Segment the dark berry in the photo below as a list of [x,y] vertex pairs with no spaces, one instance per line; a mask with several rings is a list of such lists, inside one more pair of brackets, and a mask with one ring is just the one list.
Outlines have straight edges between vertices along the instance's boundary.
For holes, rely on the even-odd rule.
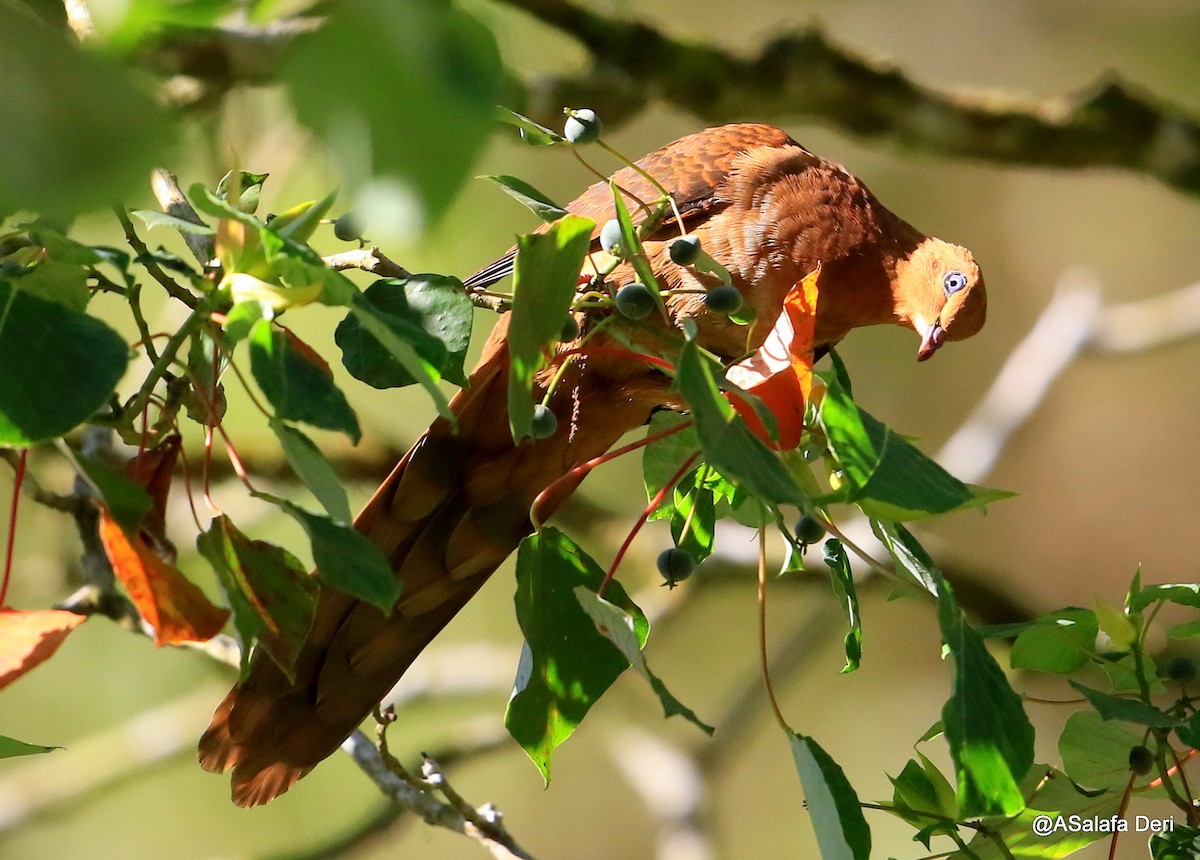
[[602,226],[599,237],[601,245],[604,251],[615,256],[621,256],[621,252],[622,234],[620,222],[616,219],[611,219]]
[[543,404],[536,404],[534,408],[533,417],[530,429],[530,436],[536,440],[546,439],[554,435],[557,430],[558,420],[554,412]]
[[669,256],[674,263],[683,266],[692,264],[697,258],[701,249],[699,238],[691,234],[674,240],[669,247]]
[[639,282],[634,282],[619,289],[615,297],[616,308],[625,317],[636,320],[645,318],[654,310],[655,306],[654,296],[646,285]]
[[1144,745],[1137,745],[1130,749],[1128,758],[1129,764],[1129,769],[1134,773],[1141,776],[1148,774],[1153,769],[1154,763],[1154,757],[1152,752]]
[[568,343],[578,338],[580,333],[580,328],[578,322],[572,314],[568,316],[561,330],[558,338],[560,342]]
[[334,234],[336,238],[342,241],[354,241],[360,239],[363,233],[363,224],[357,215],[351,211],[340,216],[334,223]]
[[741,294],[735,287],[728,285],[722,285],[709,290],[706,294],[704,299],[706,307],[712,312],[727,315],[737,312],[743,304],[743,298]]
[[600,136],[602,129],[602,122],[592,109],[580,109],[574,111],[566,120],[564,126],[564,137],[573,144],[581,145],[595,142]]
[[824,536],[826,531],[819,519],[806,513],[798,521],[795,530],[796,537],[799,542],[805,545],[816,543]]
[[695,567],[695,561],[690,553],[685,550],[677,548],[671,548],[661,552],[657,559],[658,570],[665,580],[665,584],[671,588],[691,575]]
[[1187,657],[1177,656],[1168,660],[1164,666],[1163,673],[1166,677],[1178,683],[1188,683],[1196,679],[1198,672],[1196,662]]

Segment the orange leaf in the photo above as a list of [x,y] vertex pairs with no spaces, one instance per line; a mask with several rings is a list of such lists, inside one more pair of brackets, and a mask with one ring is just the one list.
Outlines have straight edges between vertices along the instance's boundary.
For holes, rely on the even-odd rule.
[[185,578],[176,568],[164,562],[155,555],[139,535],[131,539],[112,518],[106,508],[100,507],[100,538],[115,572],[142,616],[154,628],[157,645],[209,640],[220,631],[229,616],[229,611],[213,605],[198,587]]
[[71,630],[86,620],[86,616],[63,610],[19,611],[0,607],[0,690],[54,654]]
[[[794,449],[799,443],[802,432],[805,406],[811,392],[812,382],[813,347],[820,267],[818,267],[790,290],[784,300],[781,312],[763,344],[753,355],[727,370],[726,377],[729,382],[759,397],[777,418],[780,449]],[[731,402],[757,436],[770,443],[764,427],[751,407],[742,398],[732,397]]]
[[126,476],[149,492],[152,500],[152,508],[141,523],[142,532],[163,555],[173,560],[175,556],[175,547],[166,535],[166,508],[174,470],[180,453],[181,439],[177,434],[164,439],[154,448],[142,450],[125,465]]

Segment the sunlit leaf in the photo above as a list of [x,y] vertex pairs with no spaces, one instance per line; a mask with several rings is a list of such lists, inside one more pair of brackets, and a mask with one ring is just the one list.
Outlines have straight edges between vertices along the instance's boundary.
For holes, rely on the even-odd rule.
[[309,489],[333,519],[345,523],[351,523],[352,517],[346,491],[331,465],[319,448],[299,430],[277,419],[272,419],[269,424],[279,441],[288,463],[304,485]]
[[528,183],[516,177],[505,175],[486,175],[478,178],[487,179],[497,184],[512,197],[526,207],[545,222],[552,223],[568,213],[561,207]]
[[62,610],[21,611],[0,607],[0,690],[24,674],[51,657],[73,629],[86,620],[86,616]]
[[857,796],[841,768],[812,738],[788,731],[788,737],[804,791],[806,802],[820,849],[822,860],[869,860],[871,848],[871,836]]
[[0,736],[0,758],[5,758],[46,753],[63,748],[56,746],[44,746],[26,743],[6,736]]
[[188,641],[205,641],[219,633],[229,616],[229,611],[213,605],[199,588],[188,580],[174,567],[160,560],[139,536],[128,536],[106,510],[100,509],[99,535],[114,572],[143,618],[155,630],[155,643],[160,646]]
[[1099,627],[1094,613],[1086,609],[1068,608],[1040,617],[1036,623],[1020,633],[1015,640],[1010,656],[1010,662],[1013,667],[1066,675],[1076,672],[1085,666],[1094,654]]
[[987,650],[982,637],[967,621],[948,583],[943,580],[938,583],[939,594],[938,617],[944,643],[953,662],[952,693],[942,710],[945,733],[956,769],[960,807],[964,816],[1015,814],[1025,806],[1019,785],[1033,762],[1033,731],[1020,700],[995,660]]
[[542,233],[518,236],[514,270],[514,297],[508,332],[509,366],[508,406],[510,427],[514,439],[519,440],[527,436],[534,416],[531,389],[534,374],[545,364],[544,351],[558,338],[576,288],[581,267],[589,246],[594,223],[588,219],[568,214]]
[[[544,528],[521,543],[517,559],[516,611],[526,643],[505,720],[506,727],[549,783],[552,752],[570,736],[592,706],[630,664],[596,629],[572,592],[576,586],[594,592],[603,580],[605,572],[567,536],[553,528]],[[643,643],[649,626],[617,582],[613,582],[606,592],[612,600],[629,609],[637,619],[635,637]]]

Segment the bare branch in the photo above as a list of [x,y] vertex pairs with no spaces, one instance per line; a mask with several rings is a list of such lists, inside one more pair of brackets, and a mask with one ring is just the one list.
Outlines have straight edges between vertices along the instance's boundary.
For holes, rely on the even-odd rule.
[[489,806],[471,812],[486,823],[483,829],[452,804],[439,800],[434,796],[433,785],[423,788],[395,772],[388,764],[380,751],[363,732],[357,731],[341,746],[383,793],[398,803],[420,815],[427,823],[455,831],[471,838],[483,845],[494,857],[506,860],[533,860],[511,838],[499,823],[499,818]]
[[[174,174],[164,169],[155,169],[151,176],[151,186],[156,199],[164,212],[185,221],[199,225],[205,224],[185,196]],[[183,239],[197,260],[206,270],[210,268],[216,254],[214,238],[210,235],[180,231]]]
[[324,257],[323,260],[329,267],[340,271],[348,269],[359,269],[382,277],[397,278],[408,278],[411,274],[407,269],[388,258],[376,246],[369,246],[364,248],[342,252]]

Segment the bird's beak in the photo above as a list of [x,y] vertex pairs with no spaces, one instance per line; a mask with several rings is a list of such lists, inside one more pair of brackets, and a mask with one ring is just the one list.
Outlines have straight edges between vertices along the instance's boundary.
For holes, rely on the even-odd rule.
[[941,345],[944,337],[944,330],[939,321],[934,321],[928,328],[924,335],[918,351],[918,360],[923,361],[931,357]]

